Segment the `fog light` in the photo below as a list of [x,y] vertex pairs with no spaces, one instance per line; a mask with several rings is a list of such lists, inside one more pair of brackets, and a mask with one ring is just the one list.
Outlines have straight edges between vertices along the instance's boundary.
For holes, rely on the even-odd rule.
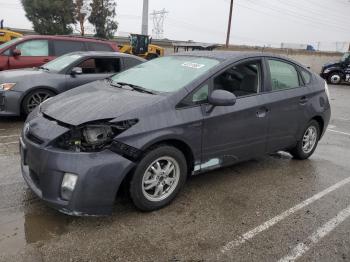
[[61,190],[61,198],[65,200],[70,200],[76,184],[78,178],[77,175],[68,173],[65,173],[62,181]]

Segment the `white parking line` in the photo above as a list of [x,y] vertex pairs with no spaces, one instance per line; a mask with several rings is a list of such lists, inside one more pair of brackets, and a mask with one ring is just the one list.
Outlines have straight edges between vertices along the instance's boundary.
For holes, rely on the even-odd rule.
[[341,134],[345,135],[350,136],[350,133],[343,132],[331,129],[328,129],[328,131],[329,131]]
[[2,145],[7,145],[16,144],[20,143],[17,141],[13,141],[15,142],[0,143],[0,147]]
[[345,118],[339,117],[338,120],[346,121],[350,121],[350,119],[349,118]]
[[19,135],[2,135],[4,136],[0,136],[0,138],[7,138],[18,137],[19,139]]
[[222,246],[221,252],[224,253],[229,251],[239,246],[249,240],[253,238],[260,233],[268,229],[289,216],[307,206],[319,199],[334,191],[339,188],[349,183],[350,181],[350,177],[348,177],[318,193],[293,207],[287,210],[267,221],[255,228],[245,233],[234,240],[229,242],[223,247]]
[[280,262],[289,262],[297,260],[299,258],[305,253],[314,245],[316,244],[323,238],[332,231],[340,224],[350,217],[350,206],[348,206],[348,207],[339,212],[336,216],[327,222],[322,226],[318,228],[315,232],[304,241],[295,246],[288,255],[287,255],[278,261]]

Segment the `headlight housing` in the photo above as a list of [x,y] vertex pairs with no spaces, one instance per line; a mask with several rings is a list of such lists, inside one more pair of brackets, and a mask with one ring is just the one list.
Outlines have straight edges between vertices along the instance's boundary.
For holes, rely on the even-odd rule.
[[125,131],[137,123],[139,121],[136,119],[132,119],[114,123],[97,123],[87,124],[83,126],[73,128],[68,132],[59,137],[54,143],[59,148],[71,151],[80,152],[96,152],[101,151],[109,147],[113,141],[113,138]]
[[0,91],[8,91],[12,89],[16,84],[17,83],[3,83],[1,84],[0,85]]

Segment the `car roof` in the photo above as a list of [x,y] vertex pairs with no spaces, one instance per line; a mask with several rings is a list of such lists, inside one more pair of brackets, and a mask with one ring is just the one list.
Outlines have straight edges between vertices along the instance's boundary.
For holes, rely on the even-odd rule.
[[192,56],[210,58],[219,60],[223,62],[229,61],[234,62],[242,59],[256,57],[269,57],[278,58],[293,62],[294,63],[300,66],[302,66],[297,62],[289,58],[282,56],[270,53],[264,52],[242,51],[192,51],[188,52],[184,52],[173,54],[175,56]]
[[79,51],[75,52],[68,53],[71,55],[77,55],[85,57],[92,57],[90,56],[99,57],[107,57],[105,56],[112,57],[127,57],[134,58],[140,61],[148,61],[145,59],[141,58],[137,56],[132,55],[118,52],[99,51]]
[[26,39],[44,39],[63,40],[77,41],[90,42],[100,42],[113,43],[113,41],[104,39],[89,37],[78,36],[72,35],[26,35],[21,38]]

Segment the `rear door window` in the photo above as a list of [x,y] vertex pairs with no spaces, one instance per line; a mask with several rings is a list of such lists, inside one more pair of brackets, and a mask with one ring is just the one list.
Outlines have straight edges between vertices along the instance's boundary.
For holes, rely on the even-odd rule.
[[53,43],[54,56],[59,56],[72,52],[81,51],[85,51],[86,49],[84,43],[85,42],[77,41],[70,41],[58,40],[54,40]]
[[83,74],[111,74],[115,73],[120,72],[120,59],[118,58],[91,58],[84,61],[77,66],[82,68]]
[[270,71],[271,83],[271,87],[272,91],[276,91],[281,90],[295,88],[300,86],[299,77],[298,73],[295,67],[291,64],[277,60],[269,59],[268,62],[269,67]]
[[111,46],[107,44],[99,43],[88,42],[87,44],[89,52],[90,51],[108,51],[106,52],[114,51]]
[[49,56],[49,48],[48,41],[46,40],[28,40],[30,41],[26,41],[16,46],[16,49],[19,49],[21,52],[21,56]]

